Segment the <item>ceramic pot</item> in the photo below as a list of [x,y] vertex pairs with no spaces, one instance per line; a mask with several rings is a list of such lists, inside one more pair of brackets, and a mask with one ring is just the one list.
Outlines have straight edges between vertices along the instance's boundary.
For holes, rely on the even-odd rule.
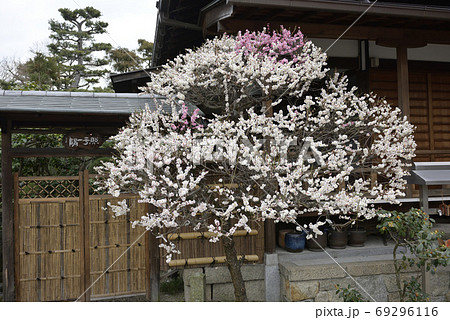
[[347,239],[348,235],[347,234],[347,230],[342,231],[334,230],[330,230],[328,234],[328,245],[330,248],[337,249],[343,249],[346,247],[347,243]]
[[295,232],[295,230],[293,229],[282,229],[278,231],[278,246],[284,249],[286,248],[285,241],[285,235],[290,232]]
[[304,250],[306,242],[306,233],[304,232],[290,232],[285,235],[285,240],[286,250],[290,252],[300,252]]
[[366,230],[362,229],[359,230],[349,230],[348,234],[348,245],[351,246],[358,247],[362,247],[365,245],[366,237],[367,239]]
[[317,237],[313,234],[312,238],[311,239],[307,239],[307,248],[311,251],[323,251],[324,249],[327,245],[327,233],[325,232],[324,231],[322,235],[317,235]]

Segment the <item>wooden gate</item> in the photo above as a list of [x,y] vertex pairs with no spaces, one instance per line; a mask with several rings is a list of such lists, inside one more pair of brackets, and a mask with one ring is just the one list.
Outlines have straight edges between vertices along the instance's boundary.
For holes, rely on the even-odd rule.
[[[150,238],[143,235],[144,229],[131,227],[130,221],[136,220],[145,213],[145,206],[138,203],[136,195],[123,195],[118,199],[103,195],[95,195],[90,185],[87,171],[78,176],[62,177],[19,177],[15,175],[14,184],[15,204],[15,274],[17,301],[58,301],[77,300],[81,295],[81,300],[104,297],[144,293],[148,287],[149,263],[148,243]],[[113,203],[124,199],[128,202],[131,211],[125,216],[113,218],[107,207],[107,202]],[[135,242],[129,250],[125,250]]]

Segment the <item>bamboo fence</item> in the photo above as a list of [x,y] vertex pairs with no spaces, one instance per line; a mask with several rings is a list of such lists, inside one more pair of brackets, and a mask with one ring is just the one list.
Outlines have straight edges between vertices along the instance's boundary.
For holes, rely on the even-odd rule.
[[[105,195],[93,194],[90,184],[93,180],[83,171],[79,176],[65,177],[19,177],[16,173],[14,180],[15,248],[16,263],[15,268],[17,301],[67,301],[76,300],[86,291],[80,300],[87,301],[97,298],[149,293],[151,283],[149,282],[150,266],[151,260],[149,236],[142,236],[146,229],[139,227],[133,228],[131,223],[147,213],[147,206],[139,202],[136,195],[121,195],[118,199]],[[208,241],[212,235],[206,232],[192,232],[191,228],[180,229],[180,233],[169,235],[177,245],[182,254],[174,255],[172,264],[168,265],[164,259],[160,259],[159,269],[183,268],[213,265],[224,262],[224,254],[221,244]],[[264,250],[264,227],[254,224],[250,233],[239,229],[235,238],[237,253],[244,256],[247,262],[262,262]],[[114,218],[108,207],[107,202],[114,204],[125,199],[130,209],[127,215]],[[164,255],[163,249],[159,249],[159,257]]]

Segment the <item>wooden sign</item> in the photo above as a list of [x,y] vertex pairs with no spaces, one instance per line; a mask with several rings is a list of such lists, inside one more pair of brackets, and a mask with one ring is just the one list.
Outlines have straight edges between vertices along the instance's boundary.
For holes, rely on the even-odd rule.
[[103,137],[99,134],[94,132],[76,131],[77,132],[72,132],[65,135],[63,140],[64,148],[72,150],[91,150],[99,148],[103,143]]

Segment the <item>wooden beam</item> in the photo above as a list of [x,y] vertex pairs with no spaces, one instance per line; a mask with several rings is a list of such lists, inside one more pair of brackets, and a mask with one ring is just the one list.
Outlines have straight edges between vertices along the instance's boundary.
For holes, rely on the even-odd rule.
[[11,157],[16,158],[44,157],[108,157],[112,155],[115,149],[105,148],[101,148],[93,150],[70,150],[62,148],[11,148],[10,153]]
[[[442,44],[450,44],[450,30],[444,30],[413,29],[405,28],[383,27],[380,26],[373,27],[355,25],[346,32],[341,39],[355,40],[359,40],[363,39],[376,41],[379,43],[391,46],[397,41],[403,45],[414,47],[422,46],[427,43]],[[262,30],[269,22],[272,29],[276,29],[282,25],[287,28],[293,29],[298,28],[307,36],[311,38],[324,38],[335,39],[341,36],[343,32],[347,29],[348,25],[322,23],[303,23],[301,20],[292,22],[280,21],[253,20],[228,18],[217,22],[209,27],[208,31],[221,33],[225,32],[233,34],[240,30]]]
[[399,106],[403,112],[403,115],[409,119],[410,115],[410,110],[409,87],[409,81],[408,64],[407,47],[397,47],[397,78],[398,98],[398,102]]
[[[306,10],[310,10],[326,12],[336,12],[337,14],[348,13],[352,13],[358,15],[371,6],[371,2],[357,1],[359,2],[351,1],[319,0],[307,1],[297,0],[279,0],[275,1],[271,0],[228,0],[227,3],[239,7],[253,7],[258,8],[262,7],[269,8],[281,8],[293,11]],[[400,5],[386,2],[381,2],[371,7],[370,12],[371,15],[391,16],[393,19],[402,17],[411,18],[450,20],[449,12],[449,8],[438,7],[422,6],[417,5],[413,6]]]
[[39,135],[56,134],[66,134],[81,130],[88,131],[94,131],[104,136],[111,136],[117,134],[119,128],[108,128],[88,127],[84,126],[84,127],[73,128],[69,129],[61,128],[39,129],[14,129],[13,127],[12,132],[14,134],[18,133],[21,134],[35,134]]
[[14,255],[15,250],[14,239],[14,224],[13,201],[13,182],[11,149],[11,122],[9,121],[2,124],[2,206],[2,237],[3,269],[3,301],[8,302],[15,301],[15,278]]

